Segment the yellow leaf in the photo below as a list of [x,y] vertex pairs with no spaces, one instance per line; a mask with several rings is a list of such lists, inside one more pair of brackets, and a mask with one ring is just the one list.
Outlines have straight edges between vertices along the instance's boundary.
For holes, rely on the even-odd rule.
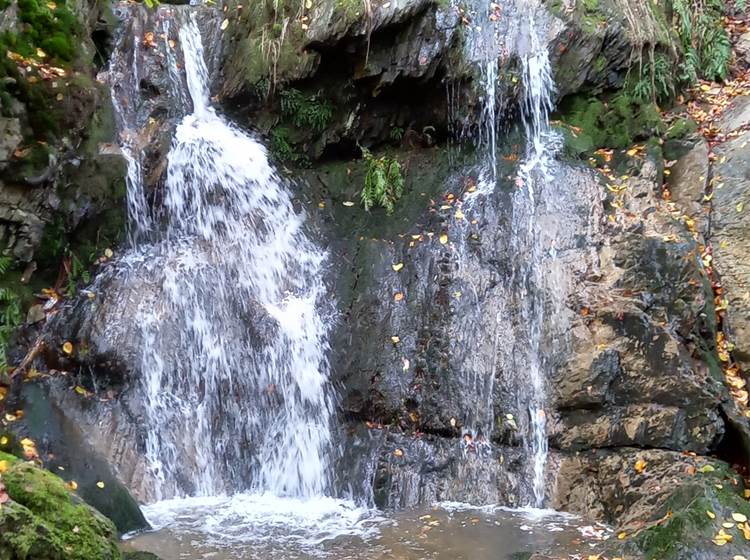
[[78,487],[77,483],[74,481],[72,480],[67,483],[67,487],[71,490],[75,491]]
[[747,560],[747,558],[745,556],[741,555],[735,555],[732,560]]
[[391,341],[395,344],[396,344],[400,342],[400,337],[396,335],[392,336],[391,337]]
[[112,258],[114,254],[112,249],[111,248],[107,248],[104,252],[104,256],[109,259],[111,259]]
[[635,148],[634,148],[632,149],[631,149],[626,152],[629,157],[631,157],[635,156],[638,152],[639,151]]
[[715,470],[715,469],[712,465],[708,464],[706,464],[697,471],[705,474],[708,473],[716,471]]
[[448,241],[448,235],[446,234],[441,234],[439,238],[440,243],[442,244],[446,244]]
[[83,387],[79,385],[78,385],[74,387],[74,391],[79,394],[83,396],[90,396],[91,394],[90,392]]
[[399,292],[395,294],[394,295],[394,301],[399,302],[397,301],[402,301],[404,298],[404,294],[400,292]]
[[64,353],[70,355],[73,353],[74,349],[73,345],[71,342],[67,341],[63,344],[62,349]]
[[305,5],[306,9],[308,9],[308,10],[312,8],[312,0],[306,0]]
[[99,480],[96,484],[96,485],[99,489],[103,489],[105,486],[104,482],[100,481]]
[[403,267],[404,266],[403,263],[397,263],[392,265],[392,269],[396,272],[400,271]]
[[403,452],[401,449],[395,449],[393,453],[395,456],[399,457],[403,456],[404,453]]
[[638,459],[635,464],[635,469],[637,473],[642,473],[645,469],[647,465],[647,462],[642,459]]
[[739,213],[743,211],[744,207],[744,202],[742,201],[736,204],[736,211]]
[[714,512],[710,511],[706,511],[707,516],[711,519],[715,519],[716,516]]
[[9,439],[7,436],[3,436],[1,437],[0,438],[0,446],[5,446],[9,443]]
[[624,540],[627,536],[628,535],[624,532],[622,532],[618,534],[617,537],[619,540]]
[[744,514],[736,512],[731,514],[731,516],[734,521],[739,523],[743,523],[747,522],[747,518]]
[[228,19],[224,19],[221,24],[220,28],[222,31],[226,29],[227,28],[229,24],[229,20]]
[[9,466],[9,462],[7,460],[4,460],[0,461],[0,474],[4,473],[8,470]]
[[750,498],[750,489],[745,489],[744,492],[744,497],[746,498]]
[[318,207],[322,209],[326,206],[324,201],[322,201],[318,203]]
[[36,56],[40,58],[44,58],[48,55],[40,48],[37,48],[36,51]]
[[350,207],[354,206],[355,203],[351,201],[343,201],[342,204],[346,207]]

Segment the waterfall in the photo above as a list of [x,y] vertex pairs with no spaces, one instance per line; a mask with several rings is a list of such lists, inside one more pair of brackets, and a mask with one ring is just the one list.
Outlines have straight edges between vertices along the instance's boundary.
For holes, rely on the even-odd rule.
[[[140,328],[140,391],[144,404],[145,444],[150,472],[157,482],[156,497],[207,496],[244,491],[302,498],[324,495],[329,488],[329,463],[334,396],[328,381],[328,316],[321,277],[326,255],[306,236],[303,217],[293,206],[291,195],[268,161],[265,147],[216,112],[209,101],[209,77],[195,14],[169,7],[179,26],[179,45],[162,45],[168,52],[175,47],[183,52],[187,97],[181,78],[171,71],[175,99],[188,98],[193,110],[177,126],[168,156],[162,207],[158,213],[146,201],[137,150],[128,126],[128,108],[115,102],[124,126],[124,146],[131,162],[128,184],[128,197],[133,243],[111,274],[137,275],[145,291],[155,290],[159,297],[144,300],[135,317],[126,317]],[[117,50],[113,58],[125,56]]]
[[477,191],[470,196],[470,205],[476,206],[479,200],[492,194],[498,181],[497,166],[498,130],[497,126],[498,66],[501,58],[513,50],[521,62],[521,80],[523,94],[520,105],[527,142],[525,154],[519,167],[515,190],[512,196],[511,250],[510,255],[514,263],[510,284],[516,304],[516,323],[512,353],[513,368],[517,379],[516,386],[519,409],[528,411],[526,446],[528,450],[531,493],[531,505],[540,507],[544,504],[545,468],[548,452],[545,405],[545,371],[542,346],[543,324],[552,317],[545,317],[545,301],[549,288],[542,265],[548,257],[540,239],[538,221],[542,190],[551,190],[552,180],[551,166],[559,138],[549,127],[549,115],[552,110],[555,87],[541,19],[543,8],[538,0],[519,0],[515,2],[489,3],[479,0],[470,2],[466,12],[471,19],[472,32],[467,39],[468,57],[474,61],[478,70],[478,80],[483,93],[476,142],[480,167]]
[[549,166],[557,147],[557,136],[550,130],[549,120],[555,88],[548,52],[537,17],[540,6],[533,3],[527,10],[527,31],[521,34],[520,50],[524,91],[522,111],[527,140],[526,155],[520,167],[518,183],[522,188],[514,194],[513,238],[517,255],[524,256],[515,260],[520,264],[516,271],[523,336],[522,348],[517,348],[514,354],[524,356],[523,364],[518,364],[517,372],[526,374],[530,383],[530,391],[526,396],[530,429],[530,450],[532,457],[532,487],[535,507],[543,507],[545,495],[545,469],[548,453],[545,405],[545,374],[542,357],[542,329],[546,320],[553,319],[545,316],[545,279],[542,269],[542,263],[546,257],[539,239],[537,217],[539,201],[536,196],[553,181]]

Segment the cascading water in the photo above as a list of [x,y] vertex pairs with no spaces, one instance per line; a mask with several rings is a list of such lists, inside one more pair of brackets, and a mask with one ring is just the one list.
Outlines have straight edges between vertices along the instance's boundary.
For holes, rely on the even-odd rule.
[[144,286],[156,286],[161,296],[156,304],[141,306],[133,320],[138,324],[143,342],[140,351],[147,459],[157,485],[155,496],[160,499],[183,495],[208,496],[244,490],[296,497],[323,496],[328,489],[334,398],[328,383],[328,321],[323,311],[321,270],[326,255],[305,235],[302,216],[295,211],[289,192],[269,164],[264,146],[220,117],[209,104],[208,75],[196,18],[176,11],[188,92],[193,111],[178,124],[168,158],[161,227],[147,202],[129,131],[125,130],[126,153],[130,153],[129,206],[134,245],[122,259],[114,273],[142,275]]
[[497,111],[498,61],[512,49],[518,53],[522,67],[521,81],[524,92],[521,109],[527,140],[526,153],[520,165],[516,182],[519,187],[512,195],[511,247],[514,265],[510,283],[517,306],[517,324],[514,335],[513,368],[519,378],[517,389],[519,408],[529,410],[527,445],[530,458],[531,504],[540,508],[544,502],[545,468],[548,452],[546,429],[544,372],[542,340],[542,327],[545,321],[545,281],[542,264],[548,256],[539,239],[538,209],[541,191],[551,184],[551,166],[558,138],[549,128],[549,115],[553,107],[552,98],[555,89],[548,52],[542,34],[541,7],[537,0],[500,3],[472,2],[470,10],[473,31],[469,40],[469,54],[477,65],[483,97],[477,146],[482,167],[476,192],[472,194],[470,204],[493,193],[497,180]]
[[525,256],[516,260],[521,264],[515,272],[521,317],[521,329],[524,333],[523,348],[516,349],[515,355],[525,358],[516,370],[527,375],[532,390],[526,395],[529,416],[534,505],[540,508],[545,502],[545,468],[548,452],[545,405],[545,374],[542,357],[542,328],[545,321],[545,279],[542,272],[542,262],[546,257],[537,234],[537,197],[552,181],[549,165],[556,150],[557,137],[549,128],[549,115],[553,107],[552,99],[555,89],[547,47],[542,38],[538,16],[539,6],[534,4],[528,7],[527,31],[519,36],[523,42],[519,49],[522,63],[524,92],[522,103],[523,120],[527,139],[526,155],[519,171],[519,183],[523,188],[514,194],[513,238],[517,253]]

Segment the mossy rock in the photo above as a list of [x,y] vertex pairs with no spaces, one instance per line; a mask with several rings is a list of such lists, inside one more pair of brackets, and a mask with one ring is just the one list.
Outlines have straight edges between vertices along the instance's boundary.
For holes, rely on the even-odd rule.
[[666,131],[666,138],[670,140],[679,140],[684,138],[698,130],[698,126],[696,122],[689,118],[680,118],[673,123]]
[[[743,523],[737,523],[731,516],[738,514],[750,519],[750,503],[742,495],[744,487],[742,479],[723,462],[713,461],[701,467],[690,482],[679,486],[662,507],[654,513],[654,520],[649,527],[635,534],[625,545],[625,552],[636,554],[648,560],[697,560],[719,558],[731,558],[735,555],[747,555],[750,548],[750,541],[745,537],[742,529]],[[721,546],[712,541],[721,529],[731,536],[731,540]],[[723,528],[722,523],[734,523],[732,528]]]
[[116,540],[116,531],[113,523],[85,503],[68,489],[62,480],[51,473],[0,451],[0,458],[6,470],[0,476],[11,500],[0,507],[0,560],[31,559],[46,560],[116,560],[122,558]]
[[664,133],[664,124],[658,108],[654,103],[641,103],[621,92],[614,95],[602,98],[579,95],[570,96],[561,103],[558,115],[565,142],[566,151],[573,156],[588,154],[599,148],[624,149],[637,141]]

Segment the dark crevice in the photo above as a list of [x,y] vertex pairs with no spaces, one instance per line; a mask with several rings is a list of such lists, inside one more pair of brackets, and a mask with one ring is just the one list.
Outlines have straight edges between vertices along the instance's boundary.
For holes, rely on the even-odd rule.
[[747,429],[743,430],[739,427],[744,420],[740,416],[739,420],[728,415],[724,406],[718,408],[725,425],[725,431],[715,450],[716,456],[734,467],[742,476],[747,477],[750,473],[750,433]]

